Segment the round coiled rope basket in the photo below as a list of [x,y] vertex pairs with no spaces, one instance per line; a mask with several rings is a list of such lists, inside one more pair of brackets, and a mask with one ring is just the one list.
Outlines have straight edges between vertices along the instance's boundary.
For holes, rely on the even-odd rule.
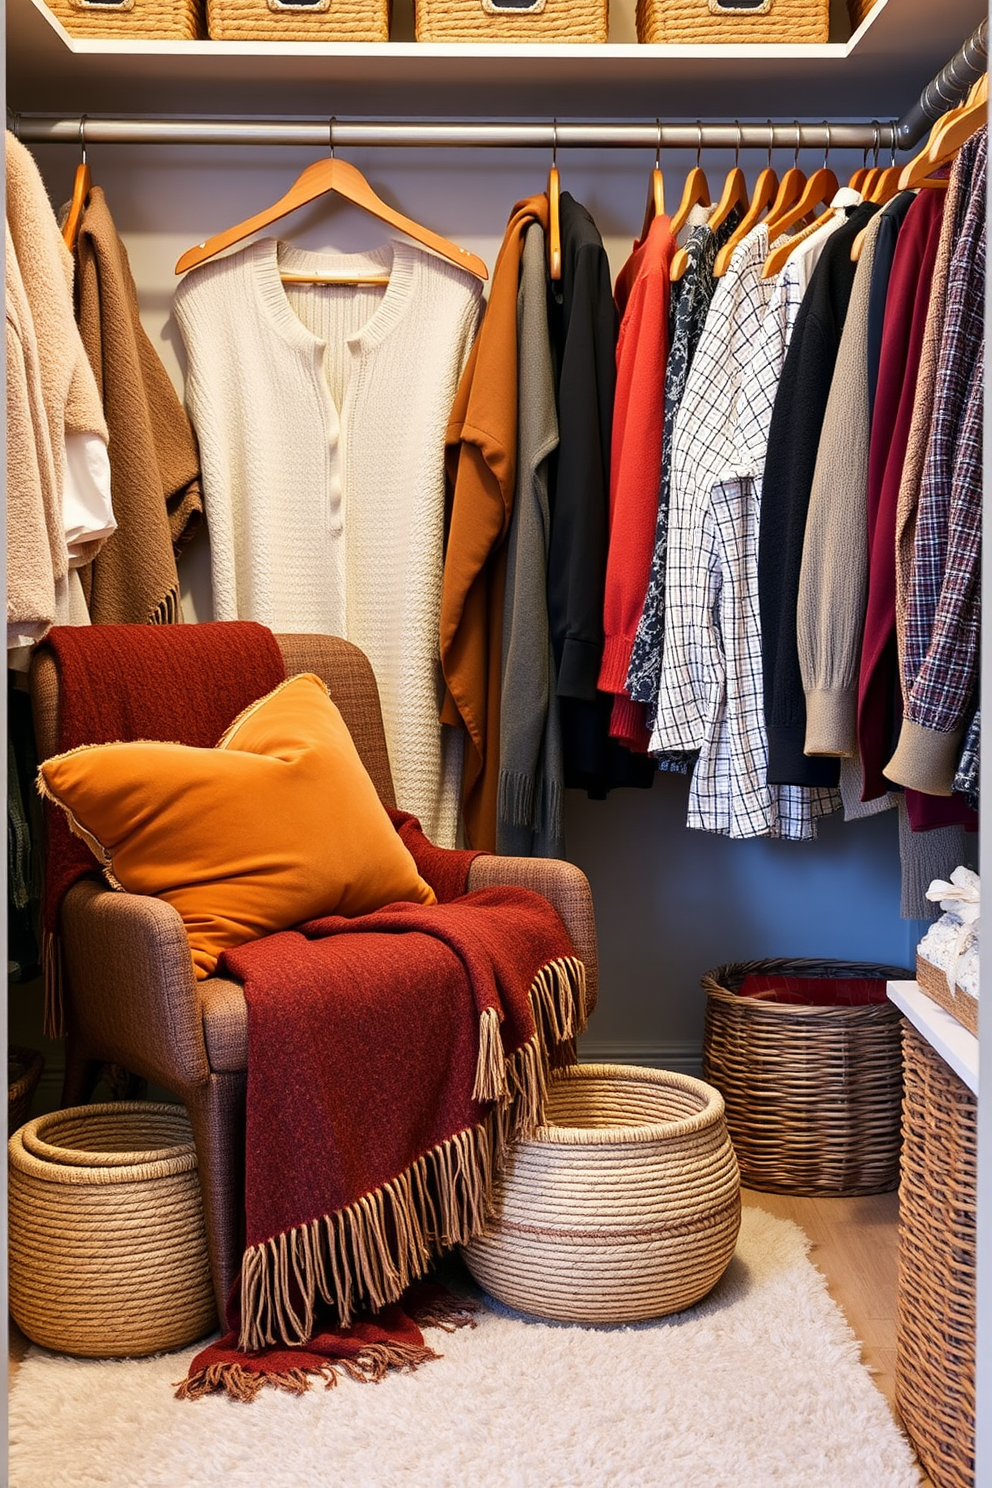
[[706,994],[703,1076],[721,1091],[726,1103],[726,1121],[740,1165],[742,1185],[759,1191],[803,1195],[853,1196],[894,1190],[898,1185],[901,1136],[902,1064],[899,1010],[886,999],[865,1005],[805,1005],[739,995],[748,975],[810,979],[905,979],[913,973],[885,964],[778,959],[729,964],[706,973],[700,982]]
[[495,1214],[484,1233],[462,1249],[467,1265],[480,1285],[498,1299],[522,1311],[559,1320],[618,1323],[647,1319],[683,1310],[704,1297],[718,1281],[733,1255],[740,1223],[739,1172],[724,1120],[724,1104],[719,1092],[703,1082],[678,1073],[611,1064],[581,1064],[558,1071],[549,1084],[545,1124],[531,1138],[516,1142],[495,1190]]
[[195,1153],[189,1120],[183,1107],[141,1101],[76,1107],[37,1117],[9,1139],[9,1307],[19,1327],[32,1341],[55,1351],[90,1357],[144,1355],[186,1345],[210,1331],[217,1323]]

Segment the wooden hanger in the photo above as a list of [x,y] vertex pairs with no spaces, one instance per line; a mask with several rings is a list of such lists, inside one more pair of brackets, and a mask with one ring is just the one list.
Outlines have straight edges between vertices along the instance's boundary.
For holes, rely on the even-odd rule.
[[739,225],[734,230],[726,244],[719,250],[714,263],[713,273],[716,278],[723,277],[729,267],[731,257],[738,244],[761,219],[777,199],[779,184],[778,177],[771,164],[773,136],[769,120],[769,139],[767,165],[759,173],[746,211]]
[[74,251],[78,237],[82,216],[92,185],[92,175],[86,159],[85,136],[85,115],[80,118],[79,131],[80,135],[81,159],[76,168],[70,204],[62,229],[63,240],[70,251]]
[[[735,154],[735,164],[728,173],[721,195],[708,221],[709,226],[714,233],[725,222],[736,207],[746,212],[748,205],[748,195],[746,179],[739,166],[739,161],[741,130],[738,123],[738,143]],[[670,279],[679,279],[684,272],[689,258],[681,249],[673,258],[670,273]]]
[[658,217],[665,215],[665,196],[663,175],[660,164],[661,136],[661,124],[659,118],[656,122],[658,132],[657,139],[655,164],[651,172],[644,218],[639,241],[643,242],[647,236],[653,221]]
[[932,172],[953,159],[963,144],[987,121],[988,107],[988,74],[983,74],[971,89],[965,102],[936,121],[923,148],[903,169],[899,182],[900,189],[915,189],[919,187],[946,189],[947,177],[933,177]]
[[548,255],[549,265],[549,276],[552,282],[561,281],[562,265],[560,219],[560,179],[557,167],[557,123],[555,119],[552,152],[552,161],[548,177],[547,194],[549,206]]
[[[488,270],[481,259],[402,214],[383,201],[356,167],[331,155],[313,163],[304,170],[285,195],[270,207],[186,251],[177,262],[175,273],[180,274],[201,264],[293,211],[328,193],[335,192],[416,241],[483,280],[488,279]],[[293,282],[347,283],[378,282],[378,276],[370,280],[313,276],[294,276]]]
[[675,238],[685,225],[694,205],[710,206],[709,188],[706,176],[700,165],[702,142],[702,124],[697,120],[698,141],[695,166],[688,173],[679,204],[671,219],[671,231]]

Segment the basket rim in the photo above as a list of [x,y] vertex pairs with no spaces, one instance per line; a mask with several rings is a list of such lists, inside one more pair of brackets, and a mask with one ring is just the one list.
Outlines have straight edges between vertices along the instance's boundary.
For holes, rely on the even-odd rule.
[[[11,1103],[24,1094],[39,1078],[44,1069],[45,1059],[41,1051],[25,1046],[8,1044],[8,1099]],[[9,1081],[9,1061],[13,1056],[23,1068],[22,1073],[13,1081]]]
[[748,1009],[749,1015],[774,1019],[821,1019],[826,1022],[863,1020],[871,1017],[900,1016],[893,1003],[884,1002],[854,1006],[844,1005],[830,1007],[799,1003],[782,1003],[740,997],[739,986],[748,974],[785,975],[811,978],[852,977],[894,980],[914,979],[906,968],[885,963],[863,962],[824,958],[766,958],[751,961],[726,963],[702,973],[700,985],[707,998],[725,1005]]
[[191,1139],[162,1148],[115,1152],[88,1152],[84,1149],[63,1148],[46,1141],[41,1133],[63,1123],[68,1119],[79,1121],[86,1117],[107,1115],[186,1116],[184,1106],[156,1102],[124,1101],[78,1106],[43,1114],[28,1122],[10,1137],[8,1144],[9,1162],[21,1172],[44,1181],[66,1184],[101,1184],[145,1181],[172,1176],[194,1170],[197,1165],[195,1142]]
[[698,1078],[675,1071],[661,1070],[653,1067],[605,1063],[576,1063],[555,1071],[552,1083],[563,1080],[572,1081],[587,1079],[613,1080],[620,1084],[642,1084],[672,1088],[696,1095],[705,1102],[700,1109],[685,1117],[647,1124],[587,1127],[563,1126],[549,1123],[538,1126],[529,1137],[521,1139],[520,1145],[524,1146],[531,1142],[547,1145],[598,1146],[645,1143],[676,1138],[699,1131],[724,1118],[724,1097],[715,1087]]

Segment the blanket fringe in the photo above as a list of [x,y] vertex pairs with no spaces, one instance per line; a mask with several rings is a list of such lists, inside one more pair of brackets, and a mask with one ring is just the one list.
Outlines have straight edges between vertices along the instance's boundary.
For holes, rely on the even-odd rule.
[[480,1017],[480,1042],[475,1081],[472,1093],[473,1100],[480,1102],[502,1099],[507,1093],[506,1062],[500,1035],[500,1020],[498,1011],[494,1008],[485,1008]]
[[245,1250],[242,1268],[240,1351],[253,1352],[278,1344],[301,1345],[310,1337],[318,1298],[336,1308],[341,1327],[347,1327],[362,1308],[375,1312],[399,1298],[411,1282],[422,1276],[435,1256],[480,1234],[492,1213],[493,1179],[510,1145],[542,1124],[549,1070],[564,1061],[575,1062],[574,1039],[585,1024],[585,968],[576,957],[548,962],[535,977],[529,996],[536,1033],[510,1057],[503,1054],[496,1009],[487,1009],[480,1015],[480,1046],[475,1088],[496,1089],[495,1066],[502,1061],[502,1090],[480,1124],[457,1133],[427,1153],[398,1176],[334,1215],[325,1215]]
[[157,625],[182,623],[183,617],[183,612],[180,594],[180,587],[178,583],[169,590],[149,617],[148,623]]
[[409,1372],[441,1357],[429,1345],[389,1344],[369,1344],[353,1358],[327,1359],[317,1367],[293,1369],[282,1373],[251,1369],[234,1362],[214,1363],[177,1384],[174,1398],[193,1401],[224,1391],[230,1399],[242,1403],[251,1403],[266,1385],[300,1396],[311,1389],[314,1378],[322,1378],[327,1389],[335,1388],[342,1373],[361,1383],[379,1383],[392,1368]]

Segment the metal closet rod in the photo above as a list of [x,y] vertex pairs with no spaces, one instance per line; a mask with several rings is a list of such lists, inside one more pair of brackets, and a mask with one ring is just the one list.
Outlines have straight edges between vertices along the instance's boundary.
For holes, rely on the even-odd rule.
[[334,146],[398,146],[612,148],[632,147],[761,149],[828,148],[886,149],[896,141],[897,122],[804,122],[694,123],[495,122],[391,120],[385,121],[189,118],[111,118],[86,115],[67,118],[45,114],[15,114],[12,130],[24,143],[90,143],[291,145],[328,146],[332,137]]

